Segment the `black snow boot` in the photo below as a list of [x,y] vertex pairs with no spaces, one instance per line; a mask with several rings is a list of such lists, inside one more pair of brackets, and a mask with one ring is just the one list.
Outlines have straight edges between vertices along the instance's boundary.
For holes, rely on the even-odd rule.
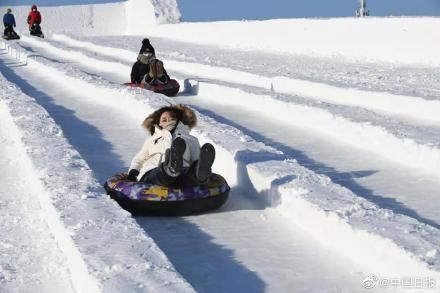
[[201,182],[202,183],[206,183],[206,182],[209,178],[210,177],[212,172],[211,168],[215,159],[215,149],[213,145],[209,143],[206,143],[201,147],[199,159],[197,163],[195,173],[197,180]]
[[165,160],[162,165],[165,172],[170,176],[175,177],[179,176],[182,171],[183,167],[183,155],[185,151],[186,147],[186,143],[184,139],[178,137],[173,140],[170,150],[169,148],[165,153]]

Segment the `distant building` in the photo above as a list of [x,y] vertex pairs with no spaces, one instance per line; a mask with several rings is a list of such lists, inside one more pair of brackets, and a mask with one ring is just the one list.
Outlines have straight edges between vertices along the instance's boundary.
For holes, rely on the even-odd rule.
[[359,17],[369,16],[369,11],[366,7],[366,0],[360,0],[360,6],[356,11],[356,16]]

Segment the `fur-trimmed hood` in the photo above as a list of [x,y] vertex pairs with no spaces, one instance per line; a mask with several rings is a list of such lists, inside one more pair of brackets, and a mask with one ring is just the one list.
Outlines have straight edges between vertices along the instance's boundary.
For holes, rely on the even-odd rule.
[[151,114],[144,120],[142,125],[149,131],[151,135],[154,135],[155,125],[159,125],[160,117],[163,113],[168,111],[174,113],[177,119],[185,125],[190,129],[196,126],[197,122],[197,117],[193,110],[186,106],[182,104],[175,105],[167,106],[161,108],[157,110]]

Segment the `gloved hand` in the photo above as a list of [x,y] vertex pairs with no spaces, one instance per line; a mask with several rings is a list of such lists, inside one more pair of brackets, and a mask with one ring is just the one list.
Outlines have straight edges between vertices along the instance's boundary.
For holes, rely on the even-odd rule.
[[137,181],[137,176],[139,175],[139,171],[135,169],[131,169],[128,174],[128,180],[133,181]]

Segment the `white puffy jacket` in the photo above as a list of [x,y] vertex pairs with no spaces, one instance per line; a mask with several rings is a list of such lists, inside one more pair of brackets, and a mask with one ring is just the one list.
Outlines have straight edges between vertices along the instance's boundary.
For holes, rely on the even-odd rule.
[[158,126],[155,126],[154,134],[146,139],[146,140],[140,151],[136,154],[131,163],[129,170],[134,169],[139,170],[138,180],[140,180],[145,173],[159,166],[162,161],[163,163],[165,151],[171,147],[172,140],[177,137],[180,137],[184,139],[186,143],[186,148],[183,157],[183,166],[188,167],[195,161],[199,159],[200,149],[200,144],[197,138],[189,134],[190,131],[188,127],[181,122],[179,122],[173,134],[171,134],[168,130],[159,128]]

